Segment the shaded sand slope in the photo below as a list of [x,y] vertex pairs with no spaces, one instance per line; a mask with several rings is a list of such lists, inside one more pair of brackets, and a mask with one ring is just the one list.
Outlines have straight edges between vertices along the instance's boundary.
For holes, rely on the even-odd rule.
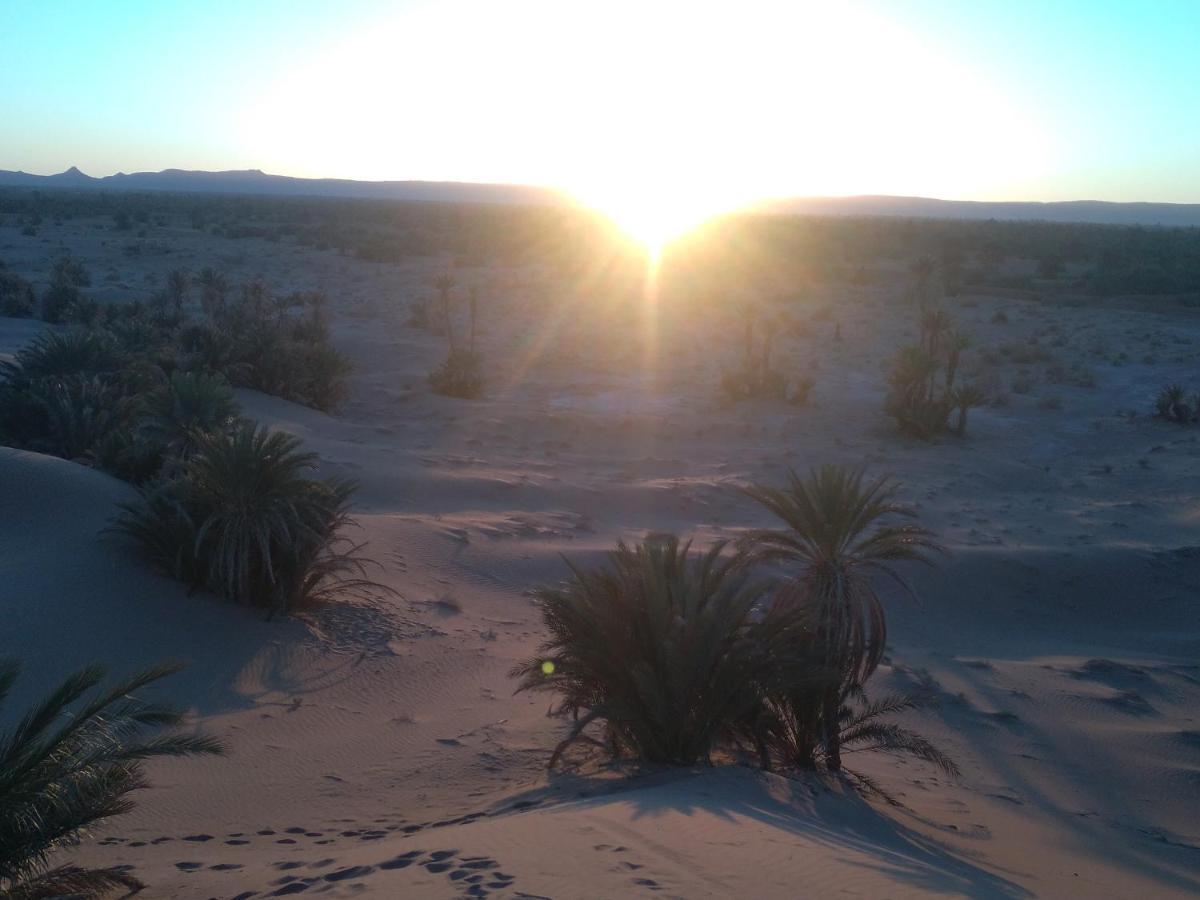
[[122,502],[137,496],[131,487],[107,475],[62,459],[0,447],[0,584],[3,590],[4,626],[0,652],[18,657],[24,670],[10,704],[18,708],[31,693],[85,665],[99,661],[116,675],[166,660],[186,662],[190,668],[169,681],[171,695],[184,704],[208,712],[246,703],[245,695],[282,685],[295,689],[294,657],[303,653],[304,628],[295,622],[265,623],[259,615],[218,604],[204,594],[189,595],[184,586],[154,574],[120,541],[102,534]]
[[[132,866],[159,897],[330,895],[612,897],[644,892],[672,896],[983,896],[1189,896],[1200,890],[1194,806],[1200,771],[1200,686],[1188,616],[1197,561],[1191,552],[1084,548],[1065,553],[997,553],[991,548],[958,547],[936,575],[913,571],[925,599],[919,607],[894,598],[892,654],[879,677],[878,691],[925,684],[941,694],[942,708],[911,719],[961,761],[965,777],[957,783],[917,763],[865,757],[851,760],[907,804],[906,812],[739,768],[623,781],[568,773],[546,778],[540,770],[561,726],[544,718],[545,698],[513,697],[505,673],[539,638],[522,591],[529,583],[559,577],[558,553],[594,560],[612,542],[550,491],[545,508],[518,512],[481,488],[455,513],[385,512],[386,497],[366,495],[363,529],[399,597],[318,610],[304,620],[270,623],[152,575],[125,548],[99,535],[129,487],[70,462],[4,449],[4,583],[13,590],[15,623],[4,643],[29,665],[27,688],[92,659],[110,659],[118,670],[172,656],[195,661],[167,693],[204,713],[204,726],[230,742],[230,758],[154,766],[155,790],[78,855],[89,862]],[[351,462],[350,444],[319,433],[329,420],[287,411],[288,427]],[[1127,597],[1143,597],[1141,614],[1128,615]],[[405,467],[377,478],[416,478]]]

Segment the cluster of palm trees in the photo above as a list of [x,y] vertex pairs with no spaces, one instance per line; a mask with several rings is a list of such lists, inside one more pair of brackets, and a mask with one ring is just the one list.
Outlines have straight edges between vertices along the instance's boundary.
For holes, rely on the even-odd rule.
[[[897,486],[886,478],[868,479],[862,471],[827,465],[802,478],[792,472],[785,488],[754,486],[745,491],[785,527],[751,530],[732,546],[720,543],[701,554],[674,536],[652,536],[633,546],[620,543],[605,565],[589,569],[572,565],[570,581],[535,593],[549,636],[537,655],[513,670],[522,690],[548,691],[560,697],[555,712],[573,717],[574,725],[550,758],[553,767],[572,743],[597,743],[613,755],[679,766],[709,760],[719,748],[752,750],[763,766],[840,771],[845,749],[883,749],[913,753],[953,773],[955,765],[925,739],[881,717],[922,703],[918,696],[890,696],[871,703],[864,688],[884,656],[887,620],[875,582],[880,575],[908,587],[893,565],[902,561],[928,562],[939,548],[929,532],[912,522],[912,511],[896,502]],[[767,578],[759,573],[768,565],[787,574]],[[600,739],[589,733],[592,723],[604,726]]]
[[[889,390],[885,403],[885,411],[896,420],[901,431],[926,440],[951,430],[960,435],[965,434],[969,410],[985,403],[986,395],[979,385],[970,382],[957,384],[963,354],[971,345],[970,336],[954,327],[953,319],[943,309],[927,306],[919,312],[919,343],[900,348],[889,375]],[[951,414],[957,410],[957,420],[952,428],[950,422]]]

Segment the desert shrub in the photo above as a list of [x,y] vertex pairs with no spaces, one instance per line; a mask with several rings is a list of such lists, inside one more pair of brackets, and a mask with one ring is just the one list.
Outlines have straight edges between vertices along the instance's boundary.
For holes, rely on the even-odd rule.
[[127,360],[110,334],[99,330],[74,329],[66,332],[50,332],[39,336],[16,353],[12,361],[0,364],[0,372],[10,380],[27,383],[40,378],[61,378],[74,375],[86,376],[119,372]]
[[958,414],[954,431],[959,435],[965,435],[969,410],[983,405],[987,401],[988,393],[978,384],[968,383],[952,390],[948,396],[953,408]]
[[1200,421],[1200,393],[1188,396],[1183,386],[1178,384],[1170,384],[1162,388],[1156,398],[1155,404],[1156,414],[1159,418],[1180,424],[1186,424]]
[[[74,866],[50,867],[53,855],[75,844],[95,826],[134,807],[129,795],[147,786],[144,768],[145,759],[223,753],[220,743],[211,738],[169,732],[146,736],[147,732],[182,725],[183,713],[173,707],[147,702],[134,696],[144,688],[178,669],[164,664],[95,692],[105,677],[104,669],[96,665],[73,674],[0,737],[0,895],[15,898],[54,897],[100,897],[115,891],[134,892],[144,885],[122,868],[91,869]],[[7,698],[19,672],[16,662],[0,662],[0,707]]]
[[483,386],[483,377],[481,360],[477,354],[465,349],[457,349],[449,352],[443,363],[428,375],[428,381],[432,390],[443,395],[467,399],[481,397]]
[[41,318],[45,321],[52,324],[63,324],[67,319],[67,312],[84,297],[77,287],[69,284],[51,284],[43,294],[41,305]]
[[27,281],[14,273],[0,270],[0,316],[19,318],[33,317],[37,307],[36,298],[31,284]]
[[199,372],[173,372],[167,382],[147,396],[139,425],[141,436],[151,444],[161,447],[163,451],[181,459],[189,457],[202,436],[231,430],[240,413],[231,388],[223,377]]
[[909,346],[901,349],[893,363],[889,378],[889,390],[885,403],[885,411],[894,418],[902,432],[927,440],[946,431],[952,404],[936,381],[939,369],[938,360],[922,346]]
[[791,472],[786,489],[752,485],[745,492],[784,524],[786,528],[749,530],[739,544],[751,559],[794,566],[794,571],[785,588],[774,595],[773,612],[793,612],[806,618],[808,625],[798,633],[798,651],[811,660],[811,677],[801,690],[771,690],[769,699],[779,715],[794,725],[776,734],[784,756],[794,765],[812,766],[814,741],[818,738],[826,765],[833,770],[840,768],[840,716],[845,697],[863,687],[882,659],[887,640],[886,615],[872,576],[883,575],[909,590],[892,565],[900,561],[930,562],[930,553],[941,549],[928,531],[910,521],[916,513],[895,501],[898,487],[885,477],[868,481],[863,472],[830,465],[815,469],[804,479]]
[[125,481],[139,485],[148,482],[160,473],[167,459],[167,451],[161,444],[144,439],[135,429],[119,428],[104,433],[90,448],[87,459],[95,467]]
[[[941,309],[927,308],[921,311],[919,320],[920,336],[917,344],[904,347],[897,353],[888,376],[889,389],[885,399],[885,412],[895,419],[901,432],[926,440],[949,431],[949,416],[955,408],[956,382],[963,363],[963,354],[972,344],[967,334],[954,329],[951,317]],[[965,416],[962,420],[965,429]]]
[[621,542],[604,565],[589,570],[571,565],[572,579],[562,586],[539,588],[534,597],[550,636],[536,656],[513,670],[522,690],[547,691],[561,696],[555,714],[573,716],[571,734],[553,751],[551,767],[592,722],[603,721],[609,752],[652,762],[689,765],[708,757],[719,737],[736,722],[752,715],[759,701],[758,683],[767,675],[765,655],[749,636],[755,627],[751,614],[762,587],[750,583],[738,557],[723,557],[723,544],[695,556],[673,536],[658,536],[631,547]]
[[438,293],[437,302],[430,307],[429,330],[438,330],[446,336],[448,349],[446,358],[440,366],[429,374],[428,381],[432,390],[440,394],[465,399],[481,397],[485,381],[482,357],[476,349],[478,318],[477,293],[473,286],[468,292],[467,336],[464,340],[456,323],[456,302],[453,292],[456,282],[452,275],[445,273],[435,278],[434,285]]
[[[772,354],[775,335],[785,328],[784,322],[769,321],[754,309],[741,310],[744,317],[743,340],[741,359],[737,368],[722,371],[719,382],[720,393],[728,401],[733,402],[750,399],[765,399],[785,401],[797,406],[805,405],[814,383],[813,379],[805,376],[792,380],[772,366]],[[756,336],[756,324],[760,324],[761,340]]]
[[224,301],[223,310],[210,323],[183,329],[180,341],[190,364],[225,375],[233,384],[252,388],[327,411],[344,398],[344,380],[352,368],[348,360],[332,346],[324,312],[325,299],[316,295],[291,295],[275,298],[263,284],[255,282],[245,286],[236,301]]
[[1024,395],[1030,393],[1036,385],[1036,381],[1033,375],[1027,372],[1021,372],[1015,377],[1010,386],[1013,393]]
[[302,451],[296,438],[245,422],[231,433],[206,433],[195,436],[196,448],[174,477],[145,489],[137,502],[126,504],[113,529],[135,540],[150,560],[168,574],[193,585],[203,585],[232,601],[265,607],[273,614],[330,596],[335,592],[365,590],[376,586],[365,579],[364,559],[342,533],[351,523],[348,509],[353,486],[338,480],[318,481],[307,475],[317,462],[315,454]]
[[51,274],[51,281],[42,298],[41,316],[45,321],[56,324],[69,321],[68,312],[82,303],[84,298],[80,288],[91,284],[91,278],[81,263],[68,257],[62,257],[53,264]]
[[84,458],[98,445],[112,434],[128,427],[134,413],[135,401],[124,393],[121,388],[97,376],[88,378],[72,377],[60,380],[43,380],[36,383],[31,390],[32,397],[42,406],[45,431],[32,441],[29,448],[70,459]]

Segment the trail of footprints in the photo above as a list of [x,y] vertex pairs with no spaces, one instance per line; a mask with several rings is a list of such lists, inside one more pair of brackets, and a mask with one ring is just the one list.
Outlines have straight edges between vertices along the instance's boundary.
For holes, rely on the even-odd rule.
[[[374,864],[335,868],[337,859],[289,860],[274,863],[272,867],[283,874],[260,891],[247,890],[231,896],[230,900],[289,896],[309,892],[316,894],[331,890],[343,883],[350,887],[366,888],[364,880],[379,872],[419,866],[434,874],[443,874],[461,888],[462,897],[503,896],[528,900],[549,900],[514,889],[515,876],[501,871],[499,862],[489,857],[462,855],[458,849],[423,850],[414,849]],[[217,840],[232,848],[270,841],[287,848],[303,843],[316,847],[352,840],[370,842],[392,835],[408,835],[448,826],[465,824],[488,816],[528,809],[539,805],[541,801],[521,801],[495,813],[476,812],[452,819],[415,824],[377,819],[369,827],[317,830],[296,826],[280,830],[262,829],[254,833],[238,832],[227,834],[224,839],[202,833],[179,837],[161,836],[148,841],[111,837],[98,841],[99,845],[135,848],[177,841],[183,844],[207,845]],[[211,864],[183,859],[174,864],[184,874],[202,871],[235,873],[245,867],[241,864],[228,862]],[[353,820],[339,820],[342,825],[354,825]],[[118,866],[131,871],[134,866]]]

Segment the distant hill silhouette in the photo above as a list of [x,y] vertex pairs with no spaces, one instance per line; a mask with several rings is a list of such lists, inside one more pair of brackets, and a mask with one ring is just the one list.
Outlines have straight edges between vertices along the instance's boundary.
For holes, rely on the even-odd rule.
[[85,188],[103,190],[160,191],[190,193],[247,194],[281,196],[311,196],[444,202],[519,204],[563,203],[565,198],[560,193],[547,188],[513,185],[454,182],[388,181],[375,182],[340,179],[310,179],[268,174],[256,169],[213,172],[170,169],[157,172],[120,173],[99,178],[88,176],[74,166],[64,172],[47,176],[0,170],[0,186],[60,188]]
[[821,198],[787,198],[759,204],[754,208],[764,212],[832,216],[886,216],[916,218],[986,219],[1132,225],[1200,226],[1200,204],[1096,201],[1016,202],[955,201],[916,197],[873,196]]
[[[96,179],[73,167],[61,173],[46,176],[0,170],[0,186],[290,196],[309,196],[437,202],[553,205],[573,202],[561,191],[533,186],[455,182],[401,181],[360,181],[345,179],[312,179],[268,174],[256,169],[213,172],[169,169],[158,172],[121,173]],[[751,210],[771,213],[834,216],[886,216],[916,218],[1026,220],[1104,224],[1181,226],[1200,227],[1200,204],[1150,203],[1122,203],[1099,201],[1035,202],[999,202],[953,201],[916,197],[858,196],[818,198],[786,198],[755,204]]]

